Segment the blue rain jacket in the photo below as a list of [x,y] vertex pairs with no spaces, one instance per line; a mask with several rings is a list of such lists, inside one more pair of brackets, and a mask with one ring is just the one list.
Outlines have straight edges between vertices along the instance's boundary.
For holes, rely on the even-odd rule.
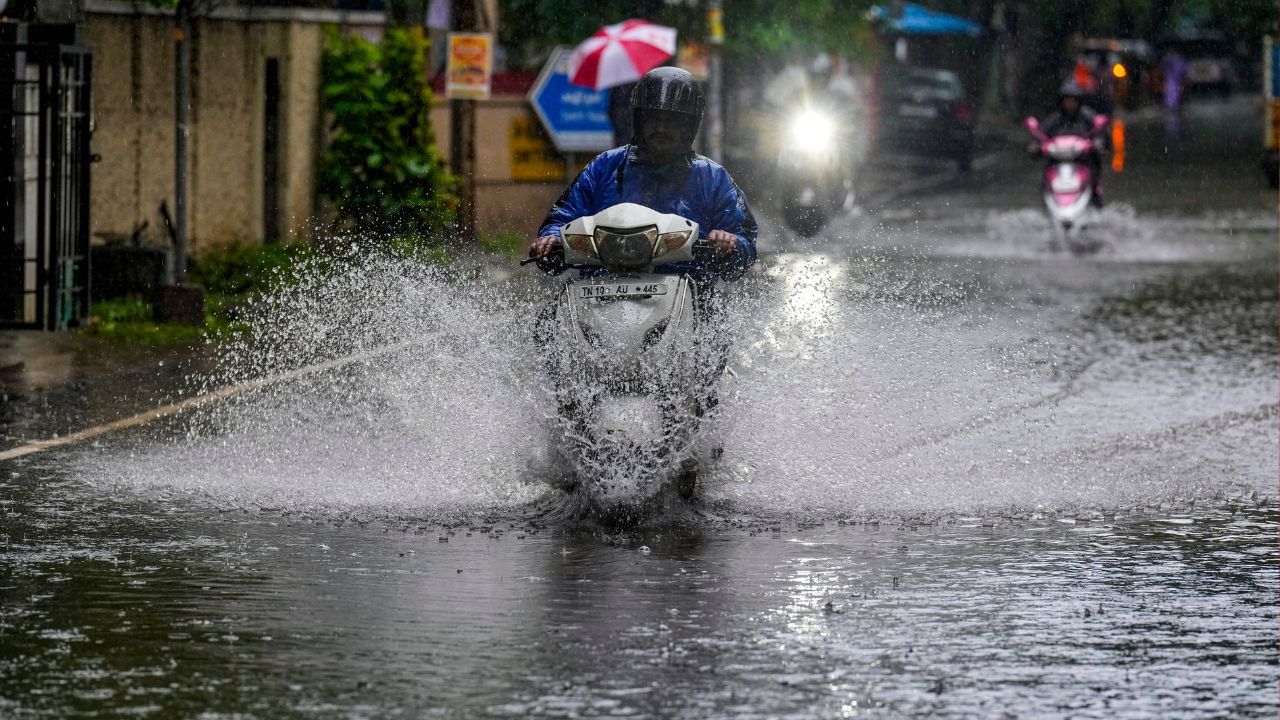
[[736,235],[738,247],[731,253],[708,253],[705,259],[659,265],[655,269],[658,273],[687,274],[699,282],[739,278],[756,260],[757,224],[747,204],[746,198],[723,167],[703,156],[690,154],[682,165],[654,168],[638,162],[635,147],[629,145],[606,151],[593,159],[555,203],[540,228],[538,236],[558,235],[562,225],[580,217],[593,215],[613,205],[626,202],[639,204],[659,212],[679,215],[698,223],[700,239],[716,228]]

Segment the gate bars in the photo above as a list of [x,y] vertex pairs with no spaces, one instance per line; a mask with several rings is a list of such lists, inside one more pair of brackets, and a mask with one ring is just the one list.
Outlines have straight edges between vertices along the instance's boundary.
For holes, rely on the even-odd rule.
[[0,25],[0,327],[54,330],[75,326],[87,317],[89,309],[89,186],[92,58],[87,48],[61,42],[69,33],[66,26],[44,26]]

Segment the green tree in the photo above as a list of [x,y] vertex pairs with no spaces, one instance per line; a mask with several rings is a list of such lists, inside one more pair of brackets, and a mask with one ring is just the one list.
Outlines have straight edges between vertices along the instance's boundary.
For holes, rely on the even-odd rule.
[[508,62],[517,67],[537,68],[545,59],[552,48],[558,45],[575,45],[592,34],[603,25],[618,23],[630,18],[639,18],[676,27],[683,39],[692,31],[700,35],[701,12],[693,4],[668,2],[664,0],[501,0],[499,40],[509,53]]
[[730,0],[724,3],[726,34],[726,50],[730,57],[740,61],[765,60],[799,53],[809,55],[825,52],[854,57],[868,57],[874,46],[867,12],[877,3],[870,0],[846,0],[839,2],[816,0],[796,0],[789,2],[777,2],[773,0]]
[[380,44],[329,28],[322,63],[324,103],[332,118],[330,143],[320,163],[320,190],[335,204],[341,224],[381,239],[405,238],[417,241],[437,239],[453,226],[455,202],[452,179],[436,149],[429,114],[432,94],[426,80],[428,41],[420,28],[389,28]]
[[[728,0],[724,5],[727,53],[736,61],[764,61],[795,52],[829,51],[844,54],[860,54],[868,49],[866,12],[874,3],[870,0],[794,0],[787,2],[772,0]],[[702,0],[502,0],[500,41],[512,54],[511,61],[515,64],[535,68],[544,58],[552,46],[577,44],[604,25],[636,17],[675,27],[683,41],[700,41],[705,31],[705,17]]]

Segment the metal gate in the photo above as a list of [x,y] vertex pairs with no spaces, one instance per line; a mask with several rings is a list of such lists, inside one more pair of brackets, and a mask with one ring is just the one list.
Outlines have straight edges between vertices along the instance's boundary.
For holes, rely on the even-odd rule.
[[68,43],[74,32],[65,26],[0,24],[0,327],[18,328],[63,329],[79,324],[89,313],[89,145],[91,114],[91,55],[87,49]]

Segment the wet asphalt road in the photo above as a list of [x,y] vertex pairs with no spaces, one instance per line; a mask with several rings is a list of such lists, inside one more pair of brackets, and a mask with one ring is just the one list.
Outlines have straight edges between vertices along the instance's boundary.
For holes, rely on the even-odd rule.
[[[1079,259],[1049,251],[1033,164],[1011,152],[970,178],[898,199],[871,216],[844,218],[811,242],[768,231],[761,269],[738,290],[733,382],[723,390],[722,461],[704,480],[699,501],[636,528],[604,530],[566,521],[530,460],[545,448],[506,349],[518,341],[521,293],[492,304],[451,299],[448,284],[377,268],[334,289],[244,364],[304,356],[318,337],[354,349],[419,333],[429,346],[266,392],[194,420],[176,419],[89,447],[34,456],[0,466],[0,717],[307,717],[1274,717],[1280,708],[1277,637],[1277,262],[1275,202],[1257,170],[1256,116],[1247,102],[1190,106],[1179,142],[1166,144],[1159,121],[1132,124],[1128,169],[1109,181],[1098,255]],[[398,307],[409,292],[433,301],[438,315],[408,329],[342,307],[341,297]],[[472,335],[429,335],[465,321]]]

